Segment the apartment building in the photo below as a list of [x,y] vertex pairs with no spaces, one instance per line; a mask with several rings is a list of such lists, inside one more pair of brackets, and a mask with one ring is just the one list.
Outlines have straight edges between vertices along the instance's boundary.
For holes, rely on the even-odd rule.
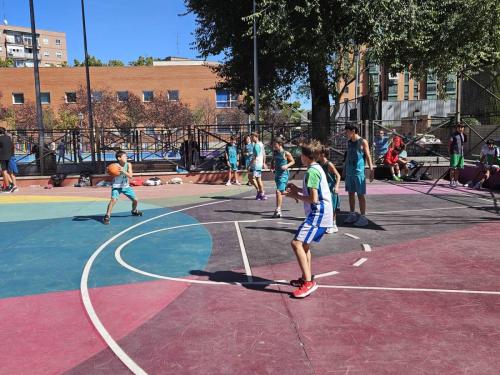
[[[371,118],[397,122],[405,118],[416,117],[446,117],[452,115],[455,110],[456,86],[456,75],[449,75],[447,82],[443,83],[444,95],[440,95],[438,91],[438,82],[435,74],[428,74],[425,80],[418,80],[413,78],[408,71],[392,74],[386,69],[375,64],[369,64],[365,69],[361,69],[357,80],[346,86],[340,97],[340,108],[337,118],[366,119],[371,111]],[[378,114],[379,109],[377,103],[381,97],[382,115]],[[370,111],[367,110],[368,98],[372,98]],[[343,81],[338,87],[343,88]]]
[[8,59],[12,59],[15,67],[19,68],[24,67],[32,67],[34,64],[34,57],[37,56],[40,67],[60,67],[66,65],[67,61],[66,33],[46,30],[37,30],[37,36],[38,50],[35,54],[31,32],[31,28],[5,25],[0,25],[0,58],[4,60]]

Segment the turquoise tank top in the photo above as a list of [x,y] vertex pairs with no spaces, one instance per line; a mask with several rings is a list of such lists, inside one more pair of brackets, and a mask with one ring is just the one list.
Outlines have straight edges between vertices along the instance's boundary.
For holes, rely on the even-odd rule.
[[360,138],[356,141],[348,140],[347,152],[345,165],[346,167],[346,176],[363,175],[365,168],[364,153],[361,147],[362,146],[363,138]]
[[330,191],[334,191],[333,190],[336,184],[336,177],[334,174],[330,173],[328,166],[328,162],[324,163],[326,164],[320,164],[325,173]]

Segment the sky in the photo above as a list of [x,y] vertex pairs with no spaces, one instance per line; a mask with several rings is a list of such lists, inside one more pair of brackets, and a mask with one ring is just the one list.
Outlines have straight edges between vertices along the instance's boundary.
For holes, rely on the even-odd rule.
[[[183,0],[85,0],[85,7],[88,53],[106,62],[112,59],[118,59],[126,64],[140,56],[150,56],[163,58],[167,56],[176,56],[192,58],[199,57],[197,51],[193,48],[195,24],[195,15],[180,15],[187,12]],[[80,0],[34,0],[36,29],[66,32],[68,61],[71,65],[74,59],[84,60],[82,24]],[[29,0],[0,0],[0,17],[7,20],[9,25],[30,27]],[[310,106],[307,100],[301,98],[303,109]],[[213,56],[207,60],[220,61],[222,56]]]

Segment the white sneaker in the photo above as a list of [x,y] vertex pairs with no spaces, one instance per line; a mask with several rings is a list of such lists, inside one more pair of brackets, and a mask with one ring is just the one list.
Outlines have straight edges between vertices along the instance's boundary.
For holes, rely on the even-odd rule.
[[231,184],[230,180],[229,182],[228,180],[226,184],[224,185],[228,186],[232,185]]
[[354,226],[361,227],[367,226],[370,223],[364,215],[359,215],[358,219],[354,224]]
[[332,233],[337,233],[339,230],[336,224],[337,223],[334,223],[331,229],[332,229]]
[[482,184],[481,182],[477,182],[474,186],[474,189],[479,190],[483,189],[482,188]]
[[353,223],[357,221],[358,219],[358,214],[355,212],[350,212],[348,216],[344,221],[344,223]]
[[235,181],[235,184],[239,186],[242,184],[238,181]]

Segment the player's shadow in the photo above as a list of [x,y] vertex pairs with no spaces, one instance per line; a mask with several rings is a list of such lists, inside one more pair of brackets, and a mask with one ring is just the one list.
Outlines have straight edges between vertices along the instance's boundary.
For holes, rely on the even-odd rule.
[[262,212],[255,211],[241,210],[234,210],[229,209],[225,210],[214,210],[214,212],[229,213],[243,214],[252,215],[263,217],[267,217],[263,215],[262,216]]
[[[103,222],[104,215],[81,215],[77,216],[74,216],[72,220],[73,221],[81,222],[86,221],[92,220],[96,221],[100,223],[104,223]],[[132,215],[128,214],[113,214],[112,219],[115,219],[129,217]]]
[[232,271],[220,271],[210,272],[202,270],[190,270],[190,275],[207,277],[209,281],[232,283],[241,283],[241,285],[247,289],[258,291],[291,295],[291,292],[268,288],[270,285],[289,285],[288,283],[271,280],[256,276],[252,276],[250,281],[246,274]]
[[247,200],[247,199],[243,197],[233,196],[200,196],[200,198],[210,199],[219,200]]

